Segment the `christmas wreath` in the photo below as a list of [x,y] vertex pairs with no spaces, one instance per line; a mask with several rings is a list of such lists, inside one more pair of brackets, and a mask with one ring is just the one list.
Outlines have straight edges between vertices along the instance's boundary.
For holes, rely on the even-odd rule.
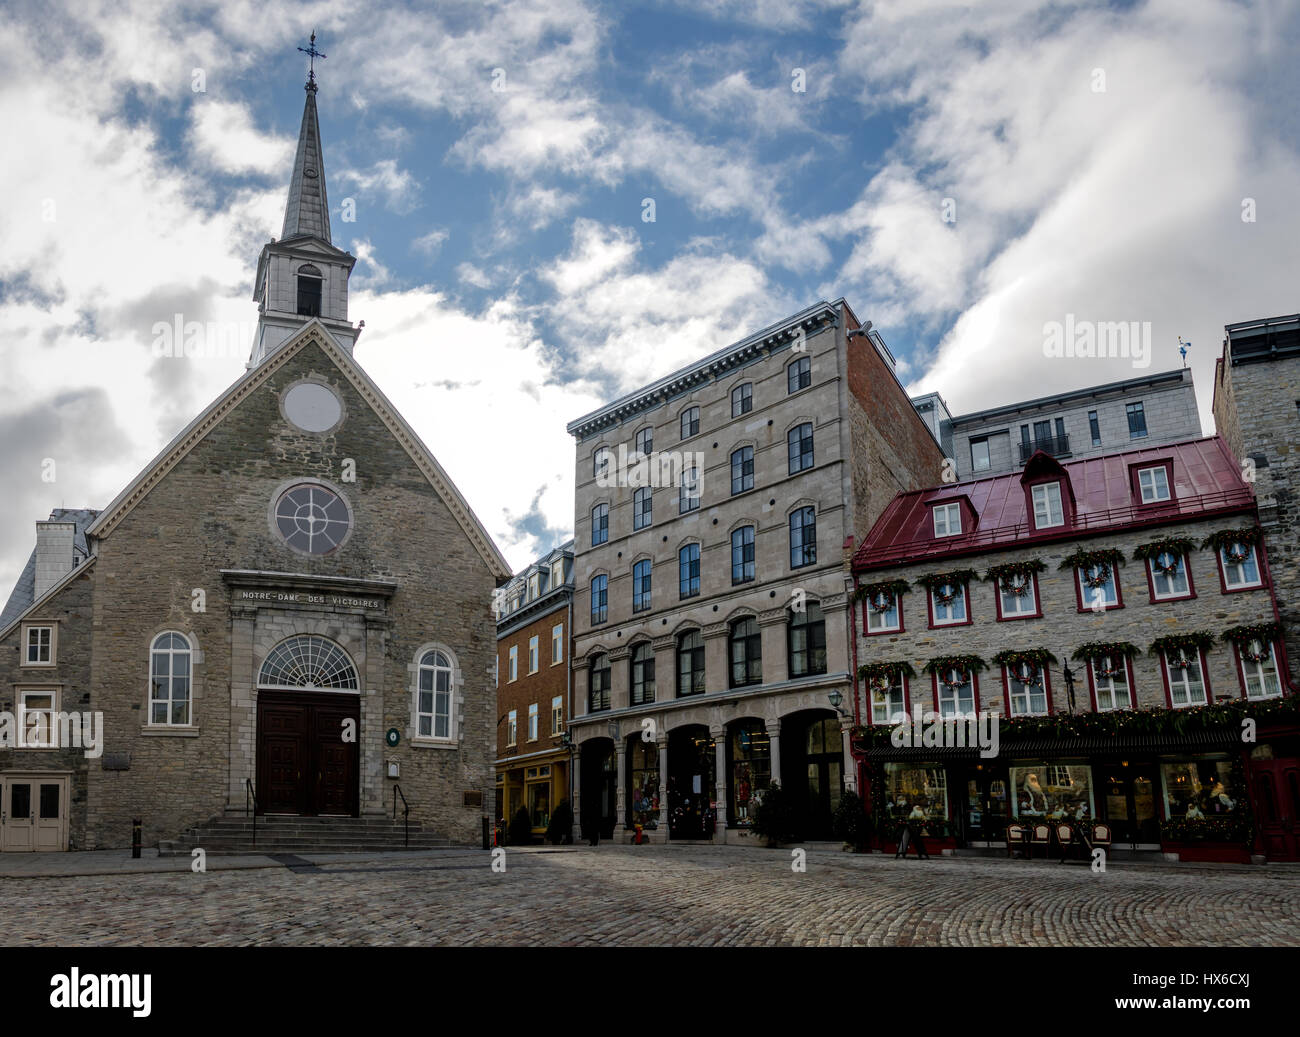
[[1138,654],[1138,648],[1130,642],[1098,642],[1085,643],[1075,650],[1071,657],[1092,664],[1094,672],[1099,678],[1107,679],[1125,674],[1125,667],[1123,661],[1117,666],[1104,667],[1101,662],[1106,659],[1126,659]]
[[1019,596],[1027,594],[1033,574],[1044,571],[1047,565],[1037,558],[1024,561],[1010,562],[990,567],[983,576],[984,580],[997,583],[1001,590]]
[[873,613],[882,614],[893,609],[900,595],[910,592],[910,585],[906,580],[896,579],[859,586],[855,593],[859,600],[866,600]]
[[1253,545],[1258,544],[1263,533],[1259,526],[1238,529],[1222,530],[1210,534],[1201,544],[1201,548],[1212,548],[1217,552],[1221,551],[1227,562],[1234,565],[1241,564],[1249,558],[1253,550]]
[[1172,667],[1186,669],[1192,665],[1193,660],[1187,658],[1185,653],[1196,653],[1211,647],[1214,640],[1212,634],[1202,631],[1195,631],[1184,634],[1170,635],[1154,640],[1149,649],[1150,654],[1164,653],[1168,664]]
[[1279,623],[1271,622],[1260,624],[1237,626],[1224,631],[1221,635],[1223,642],[1234,643],[1244,660],[1256,663],[1267,662],[1272,656],[1272,644],[1281,634]]
[[882,691],[888,690],[899,677],[915,678],[916,672],[909,662],[899,662],[887,663],[881,662],[865,664],[859,667],[858,674],[859,678],[865,681],[870,689]]
[[1057,656],[1045,649],[1012,650],[1008,649],[1000,651],[991,658],[994,663],[1005,667],[1016,674],[1016,678],[1020,683],[1033,687],[1042,687],[1044,682],[1043,673],[1047,666],[1057,662]]
[[[1169,577],[1176,573],[1184,555],[1195,549],[1197,545],[1193,540],[1183,537],[1167,537],[1140,545],[1134,550],[1133,558],[1150,561],[1153,572]],[[1166,557],[1171,558],[1169,562],[1162,561]]]
[[1116,548],[1088,550],[1080,549],[1063,559],[1059,566],[1062,570],[1076,568],[1086,571],[1093,568],[1104,567],[1107,572],[1113,571],[1114,567],[1125,565],[1123,553]]
[[[969,681],[972,673],[985,669],[987,665],[980,656],[971,654],[933,658],[924,666],[926,672],[937,676],[940,683],[950,690],[960,687]],[[955,683],[948,680],[948,673],[956,671],[960,679]]]
[[971,569],[962,569],[948,572],[930,574],[919,578],[915,581],[916,585],[924,587],[933,594],[935,602],[942,606],[949,606],[962,595],[965,584],[976,577],[977,573]]

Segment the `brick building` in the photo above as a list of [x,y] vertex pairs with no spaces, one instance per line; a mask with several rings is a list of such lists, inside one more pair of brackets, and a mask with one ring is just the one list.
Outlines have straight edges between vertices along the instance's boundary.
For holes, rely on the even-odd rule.
[[534,836],[544,837],[556,806],[573,798],[570,783],[571,743],[567,737],[570,708],[570,661],[572,640],[573,545],[572,540],[541,557],[498,590],[497,637],[496,817],[499,829],[508,825],[521,807],[528,811]]
[[586,832],[629,838],[637,824],[652,838],[746,839],[761,792],[774,780],[796,793],[809,837],[828,838],[831,812],[854,779],[846,740],[851,717],[836,705],[852,694],[853,647],[843,548],[855,529],[866,529],[895,493],[940,479],[943,456],[900,385],[885,341],[840,301],[816,304],[569,424],[576,446],[573,739],[580,752],[576,815]]
[[[1285,728],[1296,704],[1275,602],[1275,580],[1253,493],[1222,438],[1202,438],[1062,463],[1040,451],[1018,472],[900,494],[873,527],[852,563],[860,601],[857,745],[866,769],[874,817],[885,835],[904,818],[921,818],[952,847],[999,846],[1011,819],[1100,819],[1113,825],[1117,847],[1241,860],[1252,840],[1252,804],[1261,829],[1254,851],[1294,860],[1294,840],[1263,831],[1265,814],[1252,784],[1262,764],[1291,745],[1270,740]],[[953,723],[947,736],[927,734],[926,716],[986,718],[998,735],[973,745],[974,731]],[[1243,743],[1241,719],[1259,722],[1259,743]]]
[[[309,81],[283,234],[263,250],[254,290],[261,318],[249,370],[189,424],[113,501],[100,511],[56,512],[37,528],[37,550],[4,609],[0,632],[0,678],[6,712],[17,715],[20,738],[1,748],[5,849],[129,846],[133,818],[142,818],[145,843],[195,841],[194,827],[240,815],[254,795],[258,813],[340,818],[335,827],[377,822],[391,810],[399,784],[412,816],[452,842],[477,842],[493,790],[491,732],[495,722],[493,589],[510,569],[445,472],[351,355],[357,332],[347,321],[346,281],[354,260],[331,243],[313,80]],[[76,719],[102,723],[101,755],[68,743],[87,731]]]

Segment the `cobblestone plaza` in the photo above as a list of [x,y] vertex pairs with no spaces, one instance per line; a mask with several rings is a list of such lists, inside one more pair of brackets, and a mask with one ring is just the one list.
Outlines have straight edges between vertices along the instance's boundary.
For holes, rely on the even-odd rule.
[[264,866],[223,870],[222,858],[210,858],[208,871],[0,877],[8,943],[15,945],[106,946],[142,945],[417,946],[1300,946],[1300,868],[1113,864],[1101,875],[1080,864],[998,859],[906,859],[809,849],[804,873],[793,871],[791,851],[728,847],[605,845],[506,851],[506,871],[494,873],[489,852],[454,850],[401,855],[259,859]]

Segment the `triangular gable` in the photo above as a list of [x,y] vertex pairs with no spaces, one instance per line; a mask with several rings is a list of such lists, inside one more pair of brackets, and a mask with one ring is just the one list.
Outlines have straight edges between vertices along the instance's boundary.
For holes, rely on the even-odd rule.
[[498,580],[511,577],[511,568],[477,517],[435,458],[370,377],[341,349],[318,318],[313,318],[296,335],[234,383],[180,432],[128,486],[105,508],[86,532],[91,536],[108,537],[116,526],[182,459],[254,391],[309,343],[314,343],[323,350],[382,421],[426,477]]

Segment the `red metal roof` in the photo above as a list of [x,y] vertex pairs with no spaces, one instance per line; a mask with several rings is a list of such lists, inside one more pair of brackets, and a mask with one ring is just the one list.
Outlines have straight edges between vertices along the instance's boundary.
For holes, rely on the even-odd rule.
[[[1171,523],[1218,513],[1246,510],[1254,506],[1254,493],[1221,438],[1213,436],[1061,462],[1073,490],[1075,509],[1074,523],[1041,531],[1033,527],[1023,484],[1025,470],[960,483],[946,484],[896,495],[854,555],[853,571],[884,568],[915,561],[1004,549],[1017,542],[1071,539],[1136,527]],[[1171,461],[1173,501],[1166,503],[1142,505],[1134,495],[1131,472],[1136,464]],[[934,538],[931,504],[966,497],[979,519],[975,527],[953,537]],[[1038,453],[1028,462],[1036,480],[1055,463]]]

